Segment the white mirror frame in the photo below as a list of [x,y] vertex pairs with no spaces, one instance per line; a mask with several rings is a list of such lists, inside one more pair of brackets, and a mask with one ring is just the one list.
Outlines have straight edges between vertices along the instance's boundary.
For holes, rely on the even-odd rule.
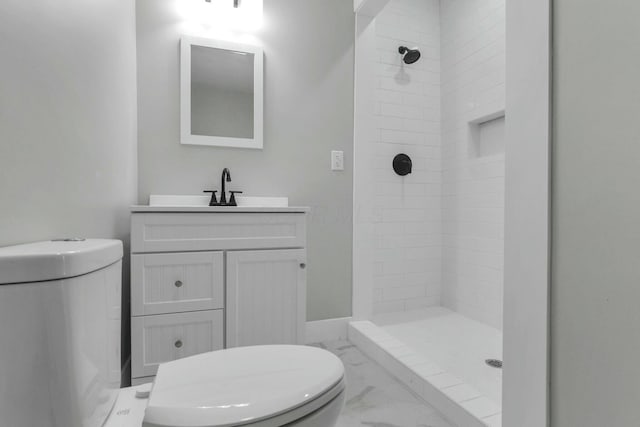
[[[258,149],[263,149],[263,49],[257,46],[236,43],[211,39],[186,36],[181,36],[180,55],[181,60],[180,71],[181,127],[181,135],[180,140],[181,144]],[[254,55],[254,111],[253,138],[242,138],[193,135],[191,131],[191,49],[193,45],[250,53]]]

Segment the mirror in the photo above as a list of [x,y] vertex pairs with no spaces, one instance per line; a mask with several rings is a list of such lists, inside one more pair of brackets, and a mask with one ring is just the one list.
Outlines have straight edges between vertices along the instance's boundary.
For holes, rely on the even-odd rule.
[[263,145],[262,131],[263,121],[263,52],[259,47],[216,40],[187,37],[182,37],[181,46],[181,144],[189,144],[261,149]]

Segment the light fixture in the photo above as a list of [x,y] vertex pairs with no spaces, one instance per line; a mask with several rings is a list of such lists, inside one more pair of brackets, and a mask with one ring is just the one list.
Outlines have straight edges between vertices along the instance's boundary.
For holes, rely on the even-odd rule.
[[[240,3],[240,0],[233,0],[234,8],[238,8]],[[211,3],[211,0],[205,0],[205,2]]]
[[[173,0],[176,8],[176,12],[181,19],[182,32],[194,36],[232,40],[238,41],[239,33],[246,34],[252,33],[261,29],[263,24],[263,0]],[[247,39],[245,43],[252,44]]]

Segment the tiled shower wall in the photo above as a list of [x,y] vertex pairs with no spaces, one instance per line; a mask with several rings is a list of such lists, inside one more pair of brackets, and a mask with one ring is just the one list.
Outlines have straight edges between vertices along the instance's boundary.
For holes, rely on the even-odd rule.
[[500,329],[502,324],[504,239],[504,172],[505,168],[503,122],[497,121],[488,132],[481,132],[485,139],[472,136],[478,132],[477,123],[499,115],[505,104],[505,0],[441,0],[442,147],[442,189],[443,235],[442,304],[464,315]]
[[[374,226],[374,312],[400,311],[440,303],[442,254],[441,209],[440,89],[440,51],[439,0],[392,0],[376,19],[376,32],[377,62],[369,65],[376,68],[377,82],[376,97],[376,134],[374,163],[375,177]],[[399,153],[407,153],[413,160],[413,173],[405,177],[396,176],[391,167],[393,157]],[[422,56],[417,63],[405,66],[397,49],[401,45],[420,48]]]
[[[375,67],[377,76],[376,103],[375,182],[370,183],[375,187],[374,313],[407,310],[424,306],[442,304],[470,317],[498,328],[502,326],[504,204],[504,177],[503,122],[497,122],[486,132],[478,132],[478,123],[497,116],[504,110],[505,82],[505,17],[504,0],[392,0],[376,20],[377,63],[369,65]],[[402,179],[391,170],[392,157],[401,151],[411,156],[414,167],[413,173]],[[397,50],[400,45],[420,48],[423,57],[415,64],[404,65]]]

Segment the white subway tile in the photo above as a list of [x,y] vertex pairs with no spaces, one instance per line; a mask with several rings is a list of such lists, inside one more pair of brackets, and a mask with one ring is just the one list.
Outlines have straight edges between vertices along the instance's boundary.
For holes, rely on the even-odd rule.
[[453,400],[453,401],[458,403],[480,397],[482,394],[472,387],[467,384],[463,384],[458,385],[454,386],[443,389],[443,393]]
[[437,388],[440,389],[444,389],[446,388],[464,383],[460,379],[450,374],[446,373],[441,373],[426,377],[427,381]]
[[501,307],[497,302],[502,285],[504,208],[504,156],[488,159],[475,157],[470,138],[468,120],[504,109],[504,0],[493,0],[493,7],[475,7],[473,2],[443,2],[441,10],[442,80],[442,185],[444,197],[442,201],[443,223],[443,296],[447,304],[451,304],[463,314],[494,325],[501,316]]
[[[440,2],[436,0],[393,0],[376,21],[377,66],[378,86],[376,93],[376,142],[372,147],[375,153],[371,166],[375,171],[373,210],[375,241],[374,286],[376,290],[375,312],[393,311],[439,302],[442,280],[457,280],[465,286],[471,286],[472,275],[476,275],[476,286],[484,290],[485,299],[464,300],[478,295],[463,287],[457,295],[449,296],[449,300],[480,315],[490,316],[479,305],[478,301],[492,307],[499,298],[494,290],[502,286],[500,277],[503,261],[504,158],[485,159],[470,156],[468,120],[504,107],[504,0],[490,0],[491,6],[476,7],[472,2]],[[399,178],[391,169],[391,159],[400,151],[412,156],[414,169],[409,177]],[[422,59],[409,67],[403,64],[397,50],[399,44],[421,49]],[[450,268],[460,261],[466,265],[459,269]],[[423,296],[410,298],[420,292]]]
[[483,418],[491,416],[497,414],[501,412],[501,408],[496,404],[487,398],[485,397],[480,397],[473,399],[460,403],[465,409],[475,416],[479,418]]

